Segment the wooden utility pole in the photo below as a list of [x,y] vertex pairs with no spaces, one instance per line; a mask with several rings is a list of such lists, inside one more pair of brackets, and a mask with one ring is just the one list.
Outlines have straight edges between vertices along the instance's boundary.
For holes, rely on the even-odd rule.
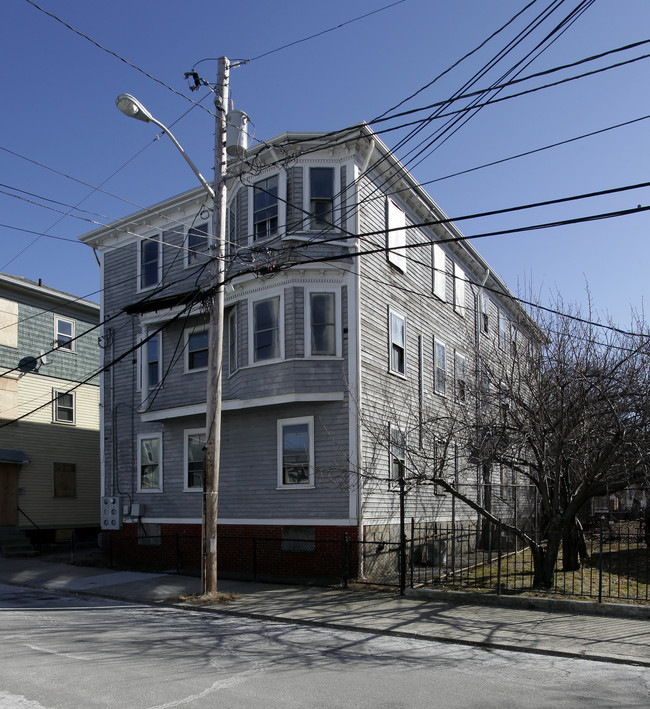
[[230,61],[224,56],[218,60],[217,83],[214,102],[216,111],[215,134],[215,165],[214,169],[215,197],[212,219],[212,232],[216,240],[216,256],[213,261],[213,282],[215,290],[212,302],[209,333],[209,354],[208,363],[206,427],[207,433],[204,481],[203,560],[202,589],[204,594],[217,592],[217,542],[218,498],[221,440],[222,383],[224,313],[224,293],[227,189],[226,182],[227,157],[226,148],[226,115],[228,111]]

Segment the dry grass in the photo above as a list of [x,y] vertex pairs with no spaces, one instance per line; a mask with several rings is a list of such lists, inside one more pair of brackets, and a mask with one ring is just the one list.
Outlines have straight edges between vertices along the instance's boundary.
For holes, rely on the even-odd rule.
[[[601,593],[603,599],[639,603],[650,602],[650,555],[642,538],[636,536],[623,538],[614,536],[608,539],[601,550],[599,538],[586,537],[589,556],[578,571],[562,571],[562,554],[559,555],[554,585],[549,593],[573,598],[586,599],[598,598]],[[501,556],[500,586],[503,593],[536,593],[533,588],[533,569],[532,558],[529,548]],[[499,566],[496,559],[463,570],[456,579],[447,579],[454,585],[460,581],[460,585],[477,591],[495,588],[499,578]],[[602,587],[601,582],[601,564],[602,568]]]
[[241,597],[239,594],[230,592],[210,592],[212,593],[200,594],[194,594],[182,595],[178,597],[178,600],[182,602],[194,605],[214,605],[230,603],[237,600]]

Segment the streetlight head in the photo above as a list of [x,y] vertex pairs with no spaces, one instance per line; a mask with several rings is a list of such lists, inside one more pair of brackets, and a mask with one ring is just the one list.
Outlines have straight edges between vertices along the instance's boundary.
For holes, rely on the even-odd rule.
[[118,96],[116,100],[116,105],[121,112],[127,116],[146,122],[150,122],[152,120],[152,116],[146,108],[134,97],[126,93]]

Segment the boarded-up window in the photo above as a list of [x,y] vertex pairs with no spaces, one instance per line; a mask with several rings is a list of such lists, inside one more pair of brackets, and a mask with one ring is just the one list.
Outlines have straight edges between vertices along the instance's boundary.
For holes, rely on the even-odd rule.
[[53,465],[53,483],[54,497],[66,497],[68,498],[76,496],[76,466],[72,463],[63,463],[55,462]]
[[282,527],[281,548],[283,552],[315,552],[315,527],[292,526],[290,527]]
[[138,525],[138,545],[153,546],[161,546],[161,525],[158,523],[144,523],[140,522]]

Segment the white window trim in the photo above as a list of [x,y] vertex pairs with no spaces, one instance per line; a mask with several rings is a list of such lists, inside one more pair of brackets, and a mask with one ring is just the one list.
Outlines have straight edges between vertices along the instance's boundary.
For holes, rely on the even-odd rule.
[[189,487],[188,483],[189,473],[188,467],[189,459],[188,455],[189,453],[189,437],[193,435],[202,434],[206,434],[206,428],[198,428],[194,429],[184,429],[184,466],[183,491],[189,493],[203,493],[203,487]]
[[[448,355],[446,343],[441,338],[434,337],[433,345],[433,362],[434,366],[433,371],[433,391],[440,396],[448,396],[448,367],[447,365]],[[443,392],[438,389],[437,374],[438,368],[438,344],[444,348],[445,356],[445,364],[444,368],[445,380],[445,391]]]
[[140,384],[143,404],[150,392],[157,388],[162,388],[163,354],[163,336],[162,331],[158,332],[154,337],[158,337],[158,365],[159,383],[152,385],[149,384],[149,365],[147,349],[150,340],[143,341],[148,337],[149,333],[144,329],[142,335],[138,351],[140,354]]
[[499,307],[498,314],[498,348],[504,351],[508,348],[508,341],[509,321],[505,312]]
[[464,317],[466,308],[466,275],[462,267],[458,263],[454,262],[454,309],[459,315]]
[[[76,353],[76,343],[75,339],[76,333],[76,322],[72,319],[63,317],[55,314],[54,317],[54,346],[58,351],[72,353]],[[71,338],[70,347],[63,347],[59,345],[59,322],[63,322],[71,325]]]
[[[137,292],[144,292],[149,291],[157,287],[161,283],[163,270],[162,257],[162,235],[159,231],[153,234],[141,237],[137,240]],[[158,245],[158,268],[157,281],[153,285],[144,287],[142,285],[141,259],[142,253],[142,244],[146,241],[156,241]]]
[[[247,207],[248,220],[247,218],[248,229],[247,242],[249,246],[277,238],[285,234],[286,216],[287,175],[285,169],[275,170],[265,173],[255,175],[255,180],[247,185],[248,194]],[[278,175],[278,225],[276,233],[268,237],[255,241],[254,216],[254,190],[255,184],[272,177]]]
[[204,324],[184,329],[184,373],[187,374],[194,374],[192,373],[207,371],[208,367],[209,366],[192,368],[189,367],[189,337],[194,334],[208,333],[208,347],[206,348],[209,353],[209,326]]
[[[277,490],[308,489],[314,489],[314,472],[315,468],[314,461],[314,416],[309,416],[305,417],[300,417],[277,420]],[[291,425],[300,425],[303,424],[308,424],[309,453],[309,483],[285,484],[283,481],[283,427]]]
[[433,294],[446,303],[446,281],[447,277],[446,258],[446,253],[440,245],[433,243],[432,248],[433,284]]
[[[258,297],[249,299],[248,304],[248,336],[249,366],[262,366],[283,361],[285,358],[285,327],[284,318],[284,289],[277,289],[275,290],[266,292]],[[261,361],[255,361],[254,342],[254,305],[260,301],[269,300],[279,296],[279,302],[278,324],[279,350],[280,353],[278,357]]]
[[[342,326],[341,322],[342,318],[340,304],[340,289],[336,288],[320,288],[316,286],[305,288],[304,319],[304,349],[306,358],[323,359],[342,358]],[[311,350],[311,294],[334,294],[335,326],[335,353],[332,355],[312,355]]]
[[[455,350],[454,357],[454,398],[459,404],[464,405],[467,401],[467,356],[463,353]],[[458,395],[458,383],[460,380],[458,376],[458,359],[462,357],[463,363],[463,368],[464,376],[462,380],[464,383],[464,398],[461,400]]]
[[[149,493],[158,494],[163,492],[163,436],[161,432],[155,433],[139,434],[137,438],[137,493]],[[141,488],[141,481],[142,466],[141,453],[141,442],[146,439],[158,439],[159,443],[159,460],[158,464],[159,468],[159,488]]]
[[393,436],[395,431],[401,438],[402,449],[403,455],[402,460],[404,471],[403,476],[406,481],[406,463],[407,437],[401,427],[394,423],[389,423],[389,438],[388,442],[389,450],[389,468],[388,473],[389,489],[394,489],[399,487],[399,478],[394,477],[393,472],[393,463],[396,458],[393,452]]
[[[76,392],[71,392],[59,389],[52,389],[52,402],[53,406],[52,413],[52,422],[58,424],[70,426],[76,426]],[[72,421],[62,420],[58,418],[58,397],[61,395],[70,395],[72,398]]]
[[[407,360],[407,342],[408,340],[407,319],[406,315],[401,312],[389,307],[388,316],[388,342],[389,346],[388,357],[388,370],[390,374],[406,379],[408,371]],[[397,317],[403,320],[404,324],[404,372],[401,372],[392,368],[392,355],[393,349],[392,326],[392,320],[393,316]]]
[[489,334],[490,310],[490,300],[487,294],[483,290],[480,297],[481,305],[480,332],[485,335]]
[[[388,262],[403,273],[407,272],[407,265],[406,250],[398,247],[406,246],[407,220],[405,212],[396,204],[390,198],[386,197],[385,207],[386,249],[386,254]],[[392,229],[400,229],[397,231],[389,231]]]
[[189,232],[192,227],[188,227],[183,240],[184,250],[184,269],[193,268],[207,262],[210,257],[210,250],[214,243],[214,238],[211,233],[211,218],[205,221],[201,219],[193,228],[197,228],[204,225],[206,226],[207,236],[206,242],[207,246],[205,254],[202,252],[198,252],[194,255],[198,258],[192,263],[190,263],[189,238]]
[[[333,226],[328,229],[340,230],[341,214],[340,173],[340,165],[335,163],[324,162],[322,163],[307,163],[303,164],[303,210],[304,208],[303,231],[312,232],[327,231],[328,227],[320,227],[312,228],[311,205],[311,191],[310,168],[331,168],[333,171]],[[297,227],[294,231],[300,231]]]

